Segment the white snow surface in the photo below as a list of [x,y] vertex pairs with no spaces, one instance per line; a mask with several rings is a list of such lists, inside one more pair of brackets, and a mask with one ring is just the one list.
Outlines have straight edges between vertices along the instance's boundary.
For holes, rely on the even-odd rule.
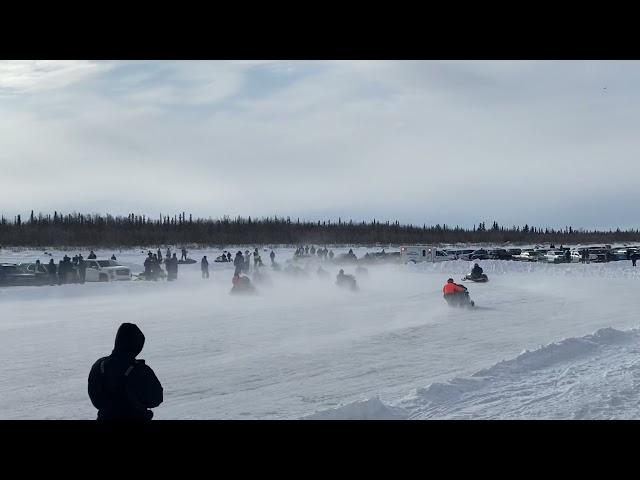
[[[312,269],[309,279],[293,279],[266,269],[274,285],[256,285],[260,294],[254,297],[230,296],[232,265],[212,263],[220,250],[192,250],[188,256],[198,260],[206,254],[210,262],[211,279],[201,280],[199,264],[180,265],[178,282],[123,282],[57,286],[0,288],[0,419],[92,419],[97,415],[87,396],[87,377],[94,360],[111,352],[117,327],[124,321],[138,324],[147,338],[141,355],[156,373],[164,388],[164,403],[153,411],[156,419],[283,419],[596,418],[637,418],[640,401],[639,271],[627,261],[599,264],[544,265],[502,261],[480,261],[491,281],[468,286],[478,308],[471,310],[450,309],[442,298],[441,287],[450,275],[457,280],[471,268],[469,262],[457,261],[436,264],[368,266],[369,276],[358,276],[360,292],[343,291],[334,285],[338,265],[324,265],[332,277],[320,280]],[[0,250],[0,262],[49,261],[41,250]],[[115,251],[119,261],[140,273],[145,255],[139,249]],[[278,249],[276,260],[282,265],[293,255],[293,249]],[[65,252],[49,250],[57,261]],[[344,265],[345,273],[354,273],[354,266]],[[97,252],[100,257],[110,257],[112,251]],[[371,250],[357,248],[358,257]],[[268,265],[268,250],[260,253]]]

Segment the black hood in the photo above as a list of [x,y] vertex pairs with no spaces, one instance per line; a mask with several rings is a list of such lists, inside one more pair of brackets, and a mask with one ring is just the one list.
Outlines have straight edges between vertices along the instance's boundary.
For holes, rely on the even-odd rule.
[[145,342],[145,338],[142,332],[135,324],[129,323],[122,323],[118,330],[115,341],[114,352],[130,354],[135,357],[142,351]]

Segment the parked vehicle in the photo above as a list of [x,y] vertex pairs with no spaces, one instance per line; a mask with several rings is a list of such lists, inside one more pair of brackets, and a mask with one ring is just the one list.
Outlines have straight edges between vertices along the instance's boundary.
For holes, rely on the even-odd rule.
[[450,259],[470,260],[470,255],[476,250],[474,249],[458,249],[454,250],[450,249],[446,249],[447,254],[452,258]]
[[513,255],[513,259],[518,261],[533,262],[537,262],[542,255],[536,250],[532,249],[525,249],[518,255]]
[[505,250],[512,256],[520,255],[522,253],[522,249],[518,248],[510,248]]
[[50,277],[49,272],[45,264],[37,263],[39,264],[33,263],[21,263],[17,265],[19,270],[25,273],[34,274],[34,275],[38,281],[37,284],[46,284],[50,283]]
[[614,247],[612,250],[612,255],[616,256],[616,260],[628,260],[627,252],[629,252],[629,255],[635,252],[636,251],[635,249],[631,249],[627,247]]
[[402,263],[439,262],[453,260],[452,256],[448,255],[446,251],[432,246],[401,246],[400,253]]
[[11,286],[40,285],[44,284],[42,277],[37,277],[35,273],[28,273],[15,264],[3,263],[0,266],[0,286]]
[[46,264],[38,263],[33,263],[20,263],[17,265],[19,269],[24,271],[27,273],[42,274],[49,275],[48,268],[47,270]]
[[580,252],[587,250],[588,254],[589,262],[592,263],[603,263],[607,262],[609,257],[607,254],[608,250],[604,248],[600,247],[591,247],[587,248],[579,249]]
[[86,272],[85,281],[102,282],[125,280],[132,280],[131,270],[127,267],[123,266],[116,261],[108,259],[93,259],[91,260],[85,260]]
[[549,263],[566,263],[566,258],[564,250],[551,250],[546,253],[539,261],[545,261]]
[[476,249],[470,256],[470,260],[485,260],[489,259],[489,254],[487,250],[481,249]]
[[490,259],[501,260],[510,260],[512,259],[512,255],[508,253],[506,249],[493,249],[488,251],[488,258]]

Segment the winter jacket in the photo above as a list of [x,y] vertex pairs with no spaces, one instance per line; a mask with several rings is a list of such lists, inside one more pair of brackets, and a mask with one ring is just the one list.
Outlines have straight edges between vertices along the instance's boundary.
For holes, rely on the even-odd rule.
[[118,330],[113,351],[109,356],[98,359],[91,368],[88,380],[88,392],[92,403],[98,410],[98,420],[151,420],[153,413],[150,409],[159,406],[163,400],[163,389],[153,370],[142,361],[135,358],[143,348],[145,337],[136,325],[128,323],[123,323]]
[[454,283],[447,283],[443,288],[443,294],[448,295],[465,291],[465,288],[461,286]]

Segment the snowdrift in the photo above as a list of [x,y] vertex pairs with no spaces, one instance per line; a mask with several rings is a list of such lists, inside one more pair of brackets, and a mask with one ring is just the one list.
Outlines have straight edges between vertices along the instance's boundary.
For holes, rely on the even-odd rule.
[[[535,418],[553,418],[558,406],[552,404],[557,399],[552,390],[558,389],[559,378],[577,364],[580,359],[587,360],[582,364],[591,363],[602,366],[601,370],[586,369],[581,373],[592,378],[594,374],[602,379],[615,370],[616,365],[615,356],[621,354],[621,347],[626,346],[623,353],[628,353],[629,349],[637,353],[640,346],[640,328],[623,331],[612,328],[603,328],[592,334],[577,338],[568,338],[541,347],[532,351],[526,350],[515,358],[499,362],[468,377],[454,378],[447,382],[436,382],[416,391],[395,404],[384,404],[377,398],[352,403],[336,408],[318,412],[307,418],[320,419],[410,419],[452,418],[511,418],[513,411],[503,412],[504,417],[494,407],[500,404],[525,404]],[[557,418],[615,418],[614,410],[599,416],[585,414],[589,411],[602,413],[602,402],[594,402],[595,397],[612,389],[612,384],[605,379],[598,384],[584,390],[580,398],[574,398],[569,401],[569,413],[565,407]],[[626,400],[634,407],[640,398],[640,390]],[[515,418],[530,418],[526,411],[515,408]],[[621,405],[621,396],[614,396],[616,405]],[[634,363],[631,370],[640,370],[640,363]],[[601,408],[589,408],[584,405],[595,403]],[[573,386],[583,379],[577,377],[571,382]],[[621,355],[627,361],[629,355]],[[488,410],[483,416],[482,409]],[[617,414],[624,416],[625,411]],[[630,368],[624,368],[627,374]],[[541,385],[548,387],[542,390]]]
[[351,403],[337,408],[325,410],[303,418],[309,420],[402,420],[407,418],[407,413],[401,408],[388,406],[381,402],[379,398],[375,397],[370,399]]

